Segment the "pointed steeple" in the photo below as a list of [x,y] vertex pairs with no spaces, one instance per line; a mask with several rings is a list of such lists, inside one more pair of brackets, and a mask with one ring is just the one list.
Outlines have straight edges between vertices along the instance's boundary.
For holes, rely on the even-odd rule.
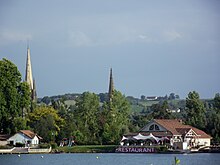
[[29,85],[31,90],[33,90],[33,82],[32,69],[31,64],[30,53],[30,49],[28,44],[27,50],[27,54],[26,67],[25,80]]
[[32,99],[33,101],[37,101],[37,97],[36,86],[35,79],[33,79],[33,84],[32,95]]
[[110,70],[110,77],[109,86],[109,90],[108,95],[109,101],[112,101],[113,93],[114,89],[113,78],[112,71],[112,67]]

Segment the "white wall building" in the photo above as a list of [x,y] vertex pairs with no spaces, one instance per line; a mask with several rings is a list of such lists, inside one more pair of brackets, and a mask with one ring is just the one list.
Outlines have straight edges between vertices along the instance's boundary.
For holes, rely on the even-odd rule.
[[[210,146],[210,140],[213,138],[201,130],[198,129],[189,125],[184,125],[181,120],[169,119],[155,119],[151,121],[137,133],[133,133],[126,135],[124,135],[122,140],[123,144],[130,141],[129,140],[129,139],[133,140],[134,139],[138,140],[147,144],[146,142],[150,140],[158,144],[165,143],[169,142],[168,143],[175,149],[187,149]],[[137,135],[142,136],[144,137],[140,139],[135,138]]]
[[8,144],[15,145],[16,145],[16,143],[26,144],[25,145],[25,147],[37,146],[42,138],[35,133],[29,130],[22,130],[20,131],[14,135],[10,137],[7,141],[8,141]]

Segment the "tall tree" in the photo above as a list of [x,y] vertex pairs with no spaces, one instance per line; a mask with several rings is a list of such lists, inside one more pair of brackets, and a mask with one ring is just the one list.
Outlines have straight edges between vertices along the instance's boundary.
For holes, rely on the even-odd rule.
[[208,113],[207,116],[207,125],[206,129],[208,133],[209,132],[213,138],[213,142],[215,143],[219,143],[220,141],[220,94],[218,93],[217,93],[214,98],[213,101],[213,110]]
[[22,110],[22,117],[26,117],[24,116],[29,112],[31,104],[32,104],[31,101],[30,92],[30,88],[28,84],[26,83],[28,82],[22,82],[18,87],[19,95],[20,107]]
[[[30,107],[30,94],[27,83],[21,83],[21,75],[17,68],[15,64],[14,64],[10,61],[6,59],[2,59],[4,60],[0,60],[0,131],[4,133],[14,133],[20,129],[21,125],[17,123],[22,122],[24,127],[22,127],[24,129],[25,125],[25,121],[21,121],[26,119],[19,118],[23,116],[24,109],[28,110]],[[19,121],[21,122],[16,122]]]
[[206,132],[208,132],[213,138],[213,142],[215,143],[219,143],[220,141],[220,113],[219,113],[215,111],[212,111],[208,113],[207,116],[207,121]]
[[97,95],[93,93],[88,92],[84,92],[76,101],[76,108],[73,114],[74,116],[77,129],[74,133],[75,136],[77,141],[80,143],[89,144],[93,143],[98,143],[99,131],[98,121],[99,111],[100,113],[99,99]]
[[189,92],[188,97],[186,99],[186,110],[187,114],[186,123],[193,126],[198,127],[196,128],[204,129],[206,124],[205,113],[206,111],[203,102],[200,100],[199,95],[196,91],[192,91],[194,92]]
[[113,95],[111,100],[103,105],[103,112],[105,117],[105,121],[103,127],[103,143],[108,144],[117,144],[124,133],[128,132],[129,119],[130,113],[130,105],[128,101],[126,99],[124,95],[123,95],[118,91],[114,90]]
[[54,108],[47,106],[39,106],[41,107],[37,107],[33,112],[29,113],[28,123],[34,130],[37,133],[41,136],[43,137],[44,141],[48,142],[53,141],[54,141],[64,123],[64,121],[58,114],[57,110],[54,109]]
[[216,111],[220,113],[220,94],[218,93],[217,93],[214,98],[214,107]]
[[175,93],[170,93],[170,94],[168,99],[170,100],[174,100],[175,98]]
[[151,106],[152,114],[151,113],[152,117],[152,118],[157,119],[170,119],[174,118],[173,116],[169,111],[168,113],[169,106],[167,100],[164,101],[160,104],[154,104]]

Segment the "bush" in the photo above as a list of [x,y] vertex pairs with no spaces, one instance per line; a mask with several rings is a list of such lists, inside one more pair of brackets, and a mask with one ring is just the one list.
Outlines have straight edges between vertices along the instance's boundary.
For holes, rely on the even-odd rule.
[[19,143],[19,142],[15,144],[15,147],[25,147],[25,144],[21,143]]
[[39,143],[39,148],[50,148],[50,144],[44,143],[40,144]]
[[12,147],[13,146],[6,145],[4,146],[0,146],[0,149],[11,149]]
[[159,152],[164,152],[168,151],[167,147],[163,146],[160,146],[159,148]]
[[57,143],[53,142],[50,142],[50,145],[52,148],[53,149],[57,148]]

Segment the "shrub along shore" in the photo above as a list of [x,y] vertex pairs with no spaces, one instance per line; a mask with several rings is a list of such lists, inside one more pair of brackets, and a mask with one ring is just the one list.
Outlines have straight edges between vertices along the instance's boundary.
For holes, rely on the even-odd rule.
[[[69,147],[68,146],[62,147],[57,147],[52,150],[53,153],[114,153],[119,146],[117,145],[81,145],[83,146],[79,145],[81,146],[77,146]],[[149,147],[149,146],[146,148],[155,148],[157,153],[163,153],[168,152],[168,149],[164,146],[159,146]],[[140,146],[137,148],[141,148]],[[137,147],[133,147],[131,148],[135,148]]]
[[115,152],[115,150],[117,147],[117,145],[81,145],[83,146],[79,145],[81,146],[76,146],[70,147],[66,146],[62,147],[58,147],[52,150],[52,152],[57,153],[111,153]]

